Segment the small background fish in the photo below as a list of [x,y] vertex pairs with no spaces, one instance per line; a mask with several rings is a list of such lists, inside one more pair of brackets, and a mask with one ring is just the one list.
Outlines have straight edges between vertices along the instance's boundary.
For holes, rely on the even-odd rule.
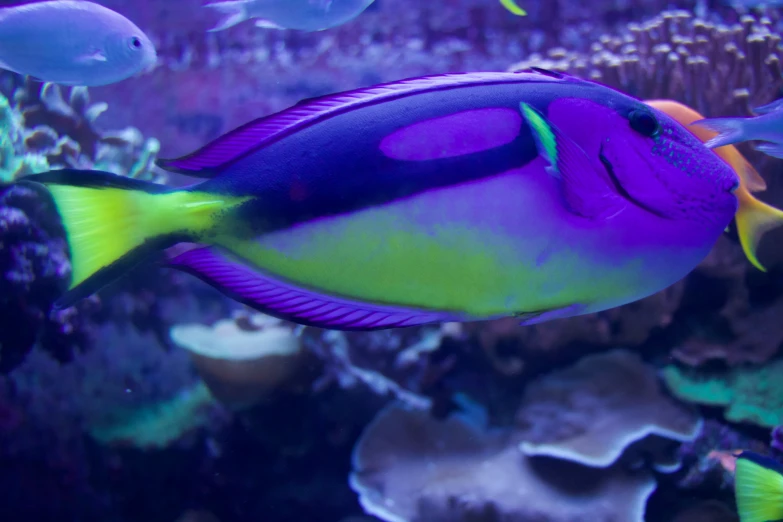
[[755,146],[755,149],[774,157],[783,159],[783,100],[778,100],[769,104],[752,109],[758,116],[753,117],[721,118],[702,119],[693,124],[716,132],[717,136],[709,140],[706,145],[711,148],[748,141],[756,140],[766,142]]
[[255,25],[262,28],[293,29],[308,31],[320,31],[341,25],[351,20],[363,12],[375,0],[228,0],[208,4],[204,7],[216,10],[223,16],[222,20],[209,31],[220,31],[250,19],[255,19]]
[[98,4],[82,0],[52,0],[0,8],[0,68],[31,76],[41,81],[58,83],[65,85],[96,86],[118,82],[155,66],[157,59],[155,47],[144,32],[122,15]]

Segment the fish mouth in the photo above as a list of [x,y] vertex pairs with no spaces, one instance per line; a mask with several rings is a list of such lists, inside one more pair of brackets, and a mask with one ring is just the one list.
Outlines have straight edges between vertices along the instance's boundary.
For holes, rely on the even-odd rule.
[[622,185],[617,176],[613,165],[609,159],[604,155],[604,143],[602,143],[599,152],[599,158],[612,183],[614,188],[620,196],[648,212],[665,219],[666,215],[633,197]]
[[151,59],[146,61],[137,75],[148,74],[154,71],[158,67],[159,61],[157,55]]

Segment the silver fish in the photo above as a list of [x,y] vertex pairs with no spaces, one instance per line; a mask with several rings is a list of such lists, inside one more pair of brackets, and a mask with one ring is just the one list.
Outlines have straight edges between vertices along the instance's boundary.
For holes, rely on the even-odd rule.
[[294,29],[306,31],[319,31],[339,26],[353,19],[363,12],[375,0],[227,0],[204,5],[221,13],[222,18],[211,31],[224,30],[247,20],[254,19],[256,27],[282,29]]
[[753,109],[758,116],[743,118],[716,118],[700,120],[692,124],[699,125],[719,133],[718,135],[705,143],[706,147],[713,148],[746,141],[755,140],[767,142],[755,146],[756,149],[774,157],[783,159],[783,99]]
[[67,85],[96,86],[114,83],[154,67],[157,60],[155,47],[143,31],[122,15],[103,6],[84,0],[50,0],[36,3],[0,8],[0,68],[36,78],[43,81]]

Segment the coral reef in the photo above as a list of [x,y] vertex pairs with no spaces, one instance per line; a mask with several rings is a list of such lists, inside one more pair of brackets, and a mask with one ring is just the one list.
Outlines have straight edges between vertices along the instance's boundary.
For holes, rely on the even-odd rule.
[[616,350],[585,357],[571,367],[554,372],[528,384],[517,417],[517,436],[521,438],[520,450],[528,456],[547,456],[571,461],[591,467],[606,467],[615,463],[628,446],[651,435],[679,441],[694,440],[701,428],[701,420],[693,410],[671,399],[662,392],[655,370],[644,363],[638,355],[622,350]]
[[144,408],[138,408],[115,412],[117,419],[110,422],[89,427],[90,435],[102,444],[130,446],[142,449],[162,449],[180,440],[189,433],[207,425],[213,425],[211,412],[215,407],[215,400],[207,387],[202,381],[190,388],[182,390],[174,397],[165,402],[156,403]]
[[[9,97],[0,94],[0,181],[9,182],[21,176],[57,168],[95,168],[146,179],[158,179],[153,163],[160,144],[153,138],[145,140],[136,129],[130,128],[117,132],[105,132],[96,127],[96,120],[107,108],[106,103],[92,104],[86,88],[72,88],[67,99],[63,97],[61,87],[51,84],[41,84],[28,79],[23,84],[12,83]],[[2,255],[0,259],[3,276],[0,280],[2,293],[0,314],[8,320],[25,327],[3,330],[0,371],[8,371],[18,364],[36,340],[45,339],[44,346],[61,361],[70,358],[74,347],[85,347],[87,334],[82,327],[85,320],[77,309],[50,312],[51,304],[67,282],[70,272],[70,264],[62,230],[47,196],[27,187],[13,186],[3,190],[0,200]]]
[[109,108],[107,102],[91,103],[87,87],[72,87],[66,100],[59,85],[48,83],[40,84],[28,78],[23,86],[16,88],[13,93],[14,108],[17,112],[18,130],[22,137],[26,151],[46,160],[51,168],[77,168],[103,170],[126,176],[162,182],[162,172],[155,167],[155,158],[161,144],[154,138],[145,139],[138,130],[132,127],[117,131],[109,131],[98,128],[95,120]]
[[524,327],[519,325],[519,321],[512,318],[483,323],[465,324],[465,334],[474,340],[486,354],[494,369],[505,376],[528,374],[553,362],[551,358],[559,358],[570,351],[580,355],[588,345],[597,349],[620,346],[637,347],[647,342],[653,333],[668,326],[682,299],[684,284],[679,283],[659,293],[629,305],[599,313]]
[[[18,185],[0,193],[0,313],[11,327],[0,331],[0,372],[14,371],[0,381],[0,519],[17,520],[294,520],[376,521],[359,515],[361,507],[387,521],[642,520],[647,503],[647,521],[737,520],[730,509],[732,452],[740,448],[774,454],[783,444],[777,428],[768,449],[766,428],[781,425],[779,361],[758,367],[776,357],[782,344],[780,262],[767,275],[752,271],[737,245],[725,237],[694,274],[665,291],[633,304],[601,313],[523,328],[515,320],[367,333],[327,332],[241,312],[226,320],[233,306],[211,289],[175,272],[138,272],[76,308],[50,312],[50,304],[69,277],[68,251],[45,197]],[[780,17],[772,11],[694,15],[672,10],[638,23],[667,7],[692,7],[695,1],[631,0],[528,2],[529,17],[512,17],[498,3],[481,0],[445,0],[443,8],[415,0],[380,0],[360,19],[337,30],[314,34],[257,30],[251,22],[217,34],[203,31],[214,22],[198,0],[177,3],[105,0],[157,35],[162,63],[153,73],[98,90],[66,89],[0,73],[0,179],[5,182],[50,168],[96,168],[143,179],[166,181],[152,163],[162,146],[168,155],[192,150],[226,129],[311,96],[402,77],[450,71],[504,69],[512,62],[548,67],[599,80],[642,97],[674,97],[710,116],[739,114],[780,94]],[[725,419],[761,426],[728,426],[723,419],[702,421],[691,409],[661,392],[653,364],[670,358],[697,369],[669,366],[662,374],[678,398],[726,408]],[[761,170],[773,188],[778,163],[766,162]]]
[[133,328],[123,328],[108,324],[98,328],[99,347],[77,355],[69,364],[60,364],[43,350],[34,350],[23,364],[8,376],[0,378],[0,396],[8,397],[9,404],[18,420],[10,430],[0,432],[0,455],[30,455],[48,449],[37,458],[82,458],[84,434],[126,424],[129,417],[136,416],[138,411],[153,407],[173,399],[184,390],[192,389],[199,381],[185,350],[161,351],[154,336],[141,334]]
[[770,428],[783,424],[783,361],[777,360],[762,366],[753,367],[747,366],[737,367],[722,371],[716,371],[681,368],[675,365],[670,365],[663,369],[663,376],[667,385],[676,396],[687,401],[700,404],[725,407],[724,417],[731,422],[746,422]]
[[536,54],[513,66],[510,70],[519,70],[534,66],[563,71],[599,81],[644,99],[672,98],[687,104],[706,116],[734,114],[749,115],[751,107],[766,103],[775,98],[783,85],[781,39],[770,17],[745,15],[735,24],[715,23],[703,20],[686,11],[667,11],[645,22],[629,24],[624,32],[616,36],[604,35],[593,44],[588,54],[558,48],[550,49],[546,55]]
[[768,445],[739,432],[736,428],[723,424],[713,419],[705,420],[704,425],[698,437],[691,441],[687,441],[680,445],[678,452],[679,457],[682,461],[685,472],[676,478],[677,487],[690,491],[700,491],[704,494],[731,493],[734,487],[733,470],[726,468],[727,456],[731,462],[735,451],[742,450],[749,450],[763,454],[767,453],[769,449]]
[[[142,6],[120,0],[108,3],[126,11],[133,19],[143,21],[159,52],[159,66],[150,74],[101,89],[112,108],[112,120],[118,125],[135,125],[161,139],[166,156],[186,154],[226,131],[257,117],[284,109],[302,99],[400,78],[453,71],[502,70],[511,63],[559,44],[577,51],[587,52],[596,34],[618,31],[623,24],[642,17],[651,17],[667,7],[690,7],[695,0],[673,0],[605,1],[588,5],[575,0],[529,2],[527,18],[512,15],[495,0],[443,0],[436,6],[414,0],[394,1],[378,0],[361,16],[349,24],[316,34],[291,31],[260,30],[249,23],[211,34],[205,31],[216,23],[213,11],[204,9],[198,0],[181,0],[176,11],[170,6]],[[169,20],[177,20],[177,31],[173,31]],[[176,88],[182,84],[199,88]]]
[[563,461],[534,459],[521,455],[502,433],[493,433],[457,415],[439,422],[420,410],[409,410],[397,405],[391,405],[381,412],[366,429],[354,451],[350,485],[357,493],[365,511],[389,522],[496,520],[522,521],[527,520],[570,522],[587,519],[606,522],[617,520],[631,522],[643,520],[647,498],[655,488],[655,480],[644,471],[631,471],[618,467],[594,469]]
[[672,522],[739,522],[739,518],[731,509],[721,502],[713,500],[708,500],[691,507],[685,509],[678,513]]
[[451,370],[453,360],[448,359],[434,363],[428,355],[438,349],[444,336],[452,335],[453,329],[448,323],[439,328],[433,327],[380,331],[363,333],[355,332],[325,331],[314,329],[304,329],[304,345],[324,363],[324,375],[314,383],[314,390],[323,390],[331,384],[337,384],[340,388],[349,389],[361,384],[377,395],[394,397],[414,407],[426,409],[432,406],[432,401],[425,392]]
[[777,354],[783,340],[783,329],[774,318],[780,315],[783,302],[779,293],[776,273],[765,274],[757,271],[747,263],[743,254],[736,244],[723,237],[687,282],[687,297],[678,313],[677,331],[668,339],[674,349],[671,355],[680,362],[692,366],[702,365],[710,361],[721,361],[731,365],[766,362]]
[[6,324],[15,326],[0,329],[0,373],[6,373],[18,365],[35,342],[40,339],[45,340],[47,350],[61,360],[68,359],[73,346],[83,346],[86,341],[81,326],[83,322],[74,309],[49,313],[51,305],[69,276],[71,268],[61,227],[52,217],[44,201],[32,189],[16,186],[0,190],[0,297],[0,314]]
[[260,400],[281,391],[310,391],[311,378],[317,371],[317,364],[302,350],[300,337],[294,330],[294,325],[284,325],[282,321],[262,314],[239,315],[234,319],[222,320],[210,327],[196,323],[174,326],[171,330],[172,340],[179,346],[189,351],[195,366],[211,393],[221,402],[235,408],[243,408],[251,406]]

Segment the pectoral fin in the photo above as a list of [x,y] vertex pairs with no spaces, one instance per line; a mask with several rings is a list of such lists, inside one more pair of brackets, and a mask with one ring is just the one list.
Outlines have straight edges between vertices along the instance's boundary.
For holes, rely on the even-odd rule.
[[534,108],[526,103],[521,103],[519,108],[531,129],[539,154],[548,164],[547,171],[554,177],[561,180],[564,199],[569,209],[575,214],[592,219],[603,219],[616,214],[624,207],[622,199],[611,189],[611,181],[605,171],[600,171],[579,145],[563,133]]
[[81,63],[100,62],[106,62],[107,58],[104,52],[97,49],[90,52],[77,58],[76,57],[76,61]]

